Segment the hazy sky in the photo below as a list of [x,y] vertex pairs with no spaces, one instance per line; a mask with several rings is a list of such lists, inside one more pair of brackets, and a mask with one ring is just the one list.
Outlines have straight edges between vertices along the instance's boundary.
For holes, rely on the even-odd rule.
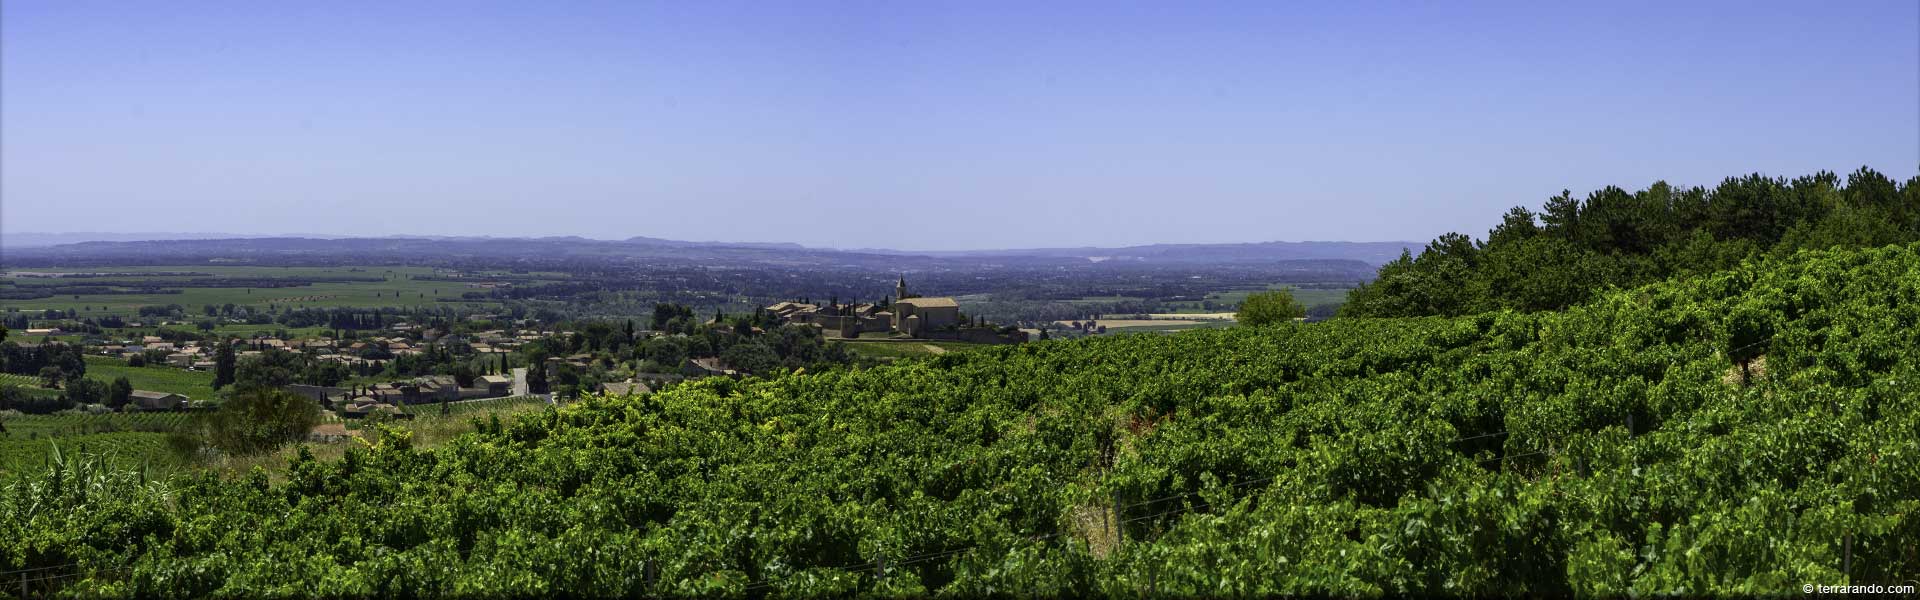
[[11,232],[124,231],[365,234],[642,236],[925,249],[1272,240],[1424,240],[1453,229],[1482,235],[1504,209],[1613,183],[1637,189],[1659,179],[1695,186],[1750,172],[1789,176],[1870,166],[1903,180],[1920,170],[1920,1],[1814,2],[1246,2],[1242,3],[832,2],[107,2],[8,0],[0,14],[0,226]]

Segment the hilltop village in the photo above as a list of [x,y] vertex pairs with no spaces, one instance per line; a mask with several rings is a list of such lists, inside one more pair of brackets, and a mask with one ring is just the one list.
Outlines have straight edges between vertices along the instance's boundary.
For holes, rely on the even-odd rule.
[[903,276],[897,283],[894,294],[878,303],[839,304],[836,299],[823,306],[801,301],[779,302],[763,309],[785,323],[809,325],[819,328],[831,337],[843,339],[856,339],[876,333],[907,339],[960,341],[987,344],[1006,344],[1029,341],[1026,333],[1010,327],[996,327],[980,319],[969,319],[960,312],[958,303],[954,298],[918,296],[909,292]]

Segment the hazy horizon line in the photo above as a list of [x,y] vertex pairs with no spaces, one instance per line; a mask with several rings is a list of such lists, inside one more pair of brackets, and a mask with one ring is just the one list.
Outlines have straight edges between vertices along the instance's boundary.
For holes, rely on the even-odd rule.
[[[788,245],[807,249],[845,251],[875,251],[939,253],[1071,249],[1111,249],[1156,246],[1195,246],[1281,244],[1425,244],[1414,240],[1340,240],[1336,239],[1181,242],[1158,242],[1104,246],[1078,245],[1003,247],[979,247],[959,249],[930,249],[898,248],[874,245],[838,246],[815,246],[789,240],[756,241],[752,240],[694,240],[637,235],[620,238],[602,238],[576,234],[520,235],[474,234],[470,235],[408,234],[363,235],[314,233],[148,232],[72,231],[65,232],[16,231],[0,231],[0,247],[41,247],[94,242],[125,243],[163,241],[197,241],[231,239],[307,238],[311,239],[483,239],[520,240],[565,239],[569,238],[598,242],[624,242],[638,238],[682,243],[724,245]],[[52,238],[56,237],[113,236],[118,239],[77,239],[22,245],[8,243],[10,237],[20,235]]]

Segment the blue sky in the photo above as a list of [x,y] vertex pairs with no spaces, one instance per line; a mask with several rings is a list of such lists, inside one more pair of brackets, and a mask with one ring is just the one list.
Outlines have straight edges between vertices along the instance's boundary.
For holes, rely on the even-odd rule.
[[1190,3],[258,2],[106,3],[21,0],[0,9],[0,230],[578,236],[798,242],[819,246],[933,249],[1287,240],[1424,240],[1455,229],[1481,236],[1505,208],[1612,184],[1638,189],[1657,180],[1697,186],[1752,172],[1789,176],[1870,166],[1904,180],[1920,170],[1920,4],[1911,0],[1835,2]]

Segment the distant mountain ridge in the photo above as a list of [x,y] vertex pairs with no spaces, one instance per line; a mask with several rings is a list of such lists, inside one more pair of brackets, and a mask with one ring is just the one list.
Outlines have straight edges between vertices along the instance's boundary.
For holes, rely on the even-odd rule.
[[[1395,259],[1404,251],[1416,251],[1422,246],[1413,242],[1275,241],[1269,242],[1198,244],[1158,244],[1112,248],[1090,247],[918,252],[914,254],[942,257],[1029,257],[1082,258],[1092,260],[1126,260],[1164,262],[1260,262],[1276,260],[1360,260],[1376,266]],[[888,250],[870,250],[882,253],[895,252]]]
[[[1412,242],[1364,242],[1324,241],[1199,244],[1158,244],[1110,248],[1078,247],[937,251],[814,248],[791,242],[696,242],[637,236],[621,240],[600,240],[574,236],[524,237],[460,236],[255,236],[216,234],[189,234],[153,239],[124,239],[145,235],[171,236],[177,234],[61,234],[7,233],[0,241],[16,255],[35,256],[140,252],[183,253],[293,254],[338,251],[354,253],[436,250],[490,254],[508,247],[566,254],[647,256],[667,250],[701,251],[745,258],[742,254],[777,252],[791,258],[807,256],[817,259],[845,258],[908,257],[986,261],[1028,260],[1174,264],[1228,264],[1310,260],[1350,260],[1378,266],[1398,257],[1403,250],[1419,251],[1420,245]],[[121,239],[76,239],[90,236],[111,236]],[[355,245],[343,250],[342,243]]]
[[225,233],[187,232],[129,232],[121,233],[99,232],[74,232],[52,233],[30,232],[0,232],[0,247],[13,248],[40,247],[89,242],[126,242],[160,240],[233,239],[267,237],[329,237],[314,235],[288,236],[261,236]]

